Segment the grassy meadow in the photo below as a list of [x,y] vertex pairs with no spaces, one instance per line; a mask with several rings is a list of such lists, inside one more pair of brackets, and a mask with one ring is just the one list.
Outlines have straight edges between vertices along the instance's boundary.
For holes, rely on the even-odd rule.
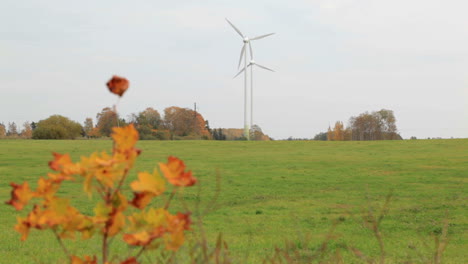
[[[143,151],[128,181],[135,179],[137,170],[152,171],[158,162],[165,162],[169,154],[183,159],[199,180],[199,187],[186,188],[181,196],[185,202],[174,203],[174,209],[186,206],[196,213],[197,205],[201,211],[210,210],[202,219],[208,239],[213,242],[220,231],[228,244],[233,263],[260,263],[267,256],[273,256],[275,246],[283,247],[285,240],[291,241],[305,255],[314,254],[334,226],[333,236],[328,246],[330,252],[340,251],[346,263],[362,263],[346,249],[353,246],[369,257],[380,256],[379,245],[372,231],[365,227],[362,212],[369,209],[378,213],[390,191],[392,195],[387,214],[380,225],[388,263],[418,263],[431,260],[434,249],[434,237],[443,233],[444,220],[448,221],[448,244],[443,256],[444,263],[468,263],[468,139],[432,140],[353,142],[282,141],[262,142],[204,141],[140,141],[138,145]],[[26,180],[35,188],[38,176],[45,176],[48,171],[47,163],[52,157],[51,152],[70,153],[74,161],[96,150],[110,150],[112,142],[105,140],[46,141],[32,140],[0,140],[0,200],[7,201],[10,197],[10,182],[21,183]],[[0,263],[57,263],[65,258],[52,233],[33,230],[25,242],[20,242],[20,236],[13,228],[19,215],[24,216],[27,212],[16,212],[13,207],[2,205],[0,209]],[[84,195],[80,184],[67,183],[60,191],[61,195],[71,197],[74,205],[91,215],[94,202]],[[99,241],[92,240],[67,244],[73,252],[79,255],[98,251]],[[115,250],[111,254],[127,252],[127,247],[115,241]],[[221,181],[216,202],[217,189],[217,178]],[[164,203],[163,197],[155,205]]]

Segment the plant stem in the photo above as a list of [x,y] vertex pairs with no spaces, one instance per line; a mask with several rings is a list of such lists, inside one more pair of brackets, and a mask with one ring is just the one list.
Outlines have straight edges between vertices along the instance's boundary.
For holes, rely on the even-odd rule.
[[129,171],[128,167],[127,170],[126,168],[122,177],[119,182],[119,183],[117,187],[112,194],[111,198],[112,196],[113,198],[116,194],[121,188],[121,187],[127,176]]
[[102,247],[102,263],[105,264],[107,261],[107,254],[108,248],[107,239],[108,237],[107,230],[104,234],[103,238]]
[[141,255],[146,249],[146,246],[143,246],[137,254],[136,256],[135,254],[135,259],[138,259]]
[[55,229],[52,229],[53,232],[56,238],[65,254],[70,260],[71,263],[71,256],[69,252],[65,246],[62,240],[58,234],[57,233]]
[[171,201],[175,195],[176,192],[178,188],[176,187],[174,187],[172,192],[166,203],[164,207],[165,210],[167,210],[169,206]]

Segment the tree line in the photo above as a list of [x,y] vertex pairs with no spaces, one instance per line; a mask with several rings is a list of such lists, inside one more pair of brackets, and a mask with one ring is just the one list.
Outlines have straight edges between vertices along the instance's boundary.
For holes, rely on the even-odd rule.
[[10,122],[7,127],[4,123],[0,123],[0,139],[5,138],[22,138],[27,139],[32,137],[33,130],[33,126],[36,124],[33,122],[34,123],[24,122],[22,130],[19,129],[15,122]]
[[354,116],[349,119],[349,125],[345,128],[343,122],[339,121],[336,122],[333,128],[329,127],[327,132],[321,132],[314,137],[314,140],[343,141],[353,140],[357,141],[372,140],[401,140],[402,138],[398,133],[396,123],[396,119],[392,110],[382,109],[378,111],[365,112],[355,117]]
[[[230,140],[241,139],[242,136],[236,137],[232,136],[233,132],[229,129],[211,129],[208,121],[197,111],[187,108],[183,108],[175,106],[165,108],[163,118],[158,111],[153,108],[149,107],[138,113],[132,113],[126,119],[121,117],[111,108],[107,107],[102,109],[96,116],[96,125],[91,117],[86,118],[83,125],[68,118],[60,115],[53,115],[48,118],[35,123],[25,122],[23,131],[19,133],[15,123],[9,123],[8,128],[4,125],[0,123],[0,138],[22,138],[45,139],[73,139],[81,137],[88,138],[94,138],[109,137],[112,132],[112,128],[116,126],[124,126],[128,124],[133,124],[139,133],[140,139],[145,140],[164,140],[193,139],[218,140]],[[264,135],[258,125],[252,132],[256,140],[264,140],[269,137]]]

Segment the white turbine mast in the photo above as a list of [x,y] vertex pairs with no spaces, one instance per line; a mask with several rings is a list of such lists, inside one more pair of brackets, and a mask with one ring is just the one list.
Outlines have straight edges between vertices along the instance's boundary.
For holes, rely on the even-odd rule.
[[250,77],[251,81],[250,92],[250,128],[252,128],[253,124],[253,80],[253,70],[254,66],[273,72],[275,71],[267,67],[261,65],[257,63],[252,59],[247,66],[237,73],[234,77],[234,78],[241,74],[242,72],[246,71],[247,68],[250,67]]
[[[248,72],[244,70],[248,67],[247,62],[247,45],[249,46],[251,62],[253,61],[253,52],[251,44],[251,41],[261,39],[269,36],[275,33],[271,33],[267,34],[258,36],[253,38],[249,38],[246,36],[226,18],[226,20],[231,26],[241,37],[243,41],[243,46],[241,50],[238,66],[239,69],[243,56],[244,58],[244,68],[238,75],[242,72],[245,71],[244,74],[244,136],[250,141],[250,129],[248,121],[247,107],[248,103],[248,96],[247,77],[247,73]],[[267,67],[261,66],[262,69]],[[251,108],[252,106],[252,100],[251,102]],[[260,67],[257,63],[256,65]],[[271,69],[266,68],[269,70]],[[251,94],[252,96],[252,91]]]

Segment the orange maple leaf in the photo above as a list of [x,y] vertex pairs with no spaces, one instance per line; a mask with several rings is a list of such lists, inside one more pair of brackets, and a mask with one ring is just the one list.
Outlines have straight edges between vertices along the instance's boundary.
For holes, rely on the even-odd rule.
[[122,96],[128,88],[129,86],[129,81],[125,78],[114,75],[106,84],[109,90],[113,93],[117,95]]
[[185,172],[185,165],[183,161],[175,157],[169,156],[167,164],[159,163],[159,166],[164,175],[171,184],[178,186],[190,186],[194,185],[198,180],[194,177],[193,178],[191,171]]
[[131,203],[134,206],[140,209],[144,208],[151,200],[154,197],[159,195],[163,193],[165,189],[165,182],[156,170],[152,174],[145,172],[138,172],[138,181],[133,181],[130,186],[134,192],[134,197]]
[[61,154],[54,152],[53,151],[54,160],[50,161],[48,164],[51,169],[57,171],[59,171],[67,175],[75,174],[79,174],[81,170],[80,169],[79,165],[73,163],[70,158],[69,154]]
[[42,177],[38,180],[38,186],[36,190],[35,195],[49,199],[56,193],[60,186],[53,178],[46,179]]
[[125,234],[123,237],[124,240],[127,244],[137,246],[143,246],[149,244],[151,241],[152,240],[148,232],[144,231],[141,232],[133,234]]
[[30,199],[34,197],[34,193],[30,190],[29,185],[27,182],[22,183],[24,184],[19,185],[14,183],[10,183],[10,186],[14,188],[11,192],[11,199],[5,203],[14,206],[17,210],[21,210],[28,203]]
[[138,136],[138,132],[132,124],[129,125],[124,127],[114,127],[113,130],[112,137],[116,145],[116,149],[121,150],[126,150],[134,148],[135,145],[138,140],[139,134]]
[[190,213],[185,214],[179,213],[176,215],[171,215],[167,212],[167,224],[168,222],[167,229],[168,233],[164,235],[164,240],[166,245],[166,249],[174,251],[177,251],[180,246],[184,243],[185,239],[184,230],[190,230],[191,221],[190,218]]
[[123,228],[125,225],[125,216],[121,211],[115,210],[108,216],[110,216],[109,220],[106,223],[106,229],[109,236],[114,236],[120,232]]
[[71,259],[71,264],[98,264],[96,256],[90,257],[92,256],[86,256],[82,259],[76,256],[72,256]]
[[139,264],[139,263],[135,257],[131,257],[126,260],[120,263],[121,264]]
[[21,240],[26,240],[28,236],[30,227],[31,228],[42,229],[45,227],[40,224],[39,223],[39,219],[41,216],[42,212],[41,208],[37,205],[35,205],[32,210],[28,215],[26,218],[17,217],[17,225],[14,226],[15,230],[19,232],[22,236],[21,235]]
[[165,188],[165,184],[164,180],[160,177],[159,173],[155,170],[154,170],[153,174],[151,174],[147,172],[139,172],[138,175],[138,180],[131,183],[131,187],[134,191],[139,192],[148,192],[156,196],[161,194],[164,192]]
[[130,204],[139,209],[142,209],[146,207],[151,201],[154,196],[150,193],[145,192],[141,193],[138,193],[134,192],[134,197]]

